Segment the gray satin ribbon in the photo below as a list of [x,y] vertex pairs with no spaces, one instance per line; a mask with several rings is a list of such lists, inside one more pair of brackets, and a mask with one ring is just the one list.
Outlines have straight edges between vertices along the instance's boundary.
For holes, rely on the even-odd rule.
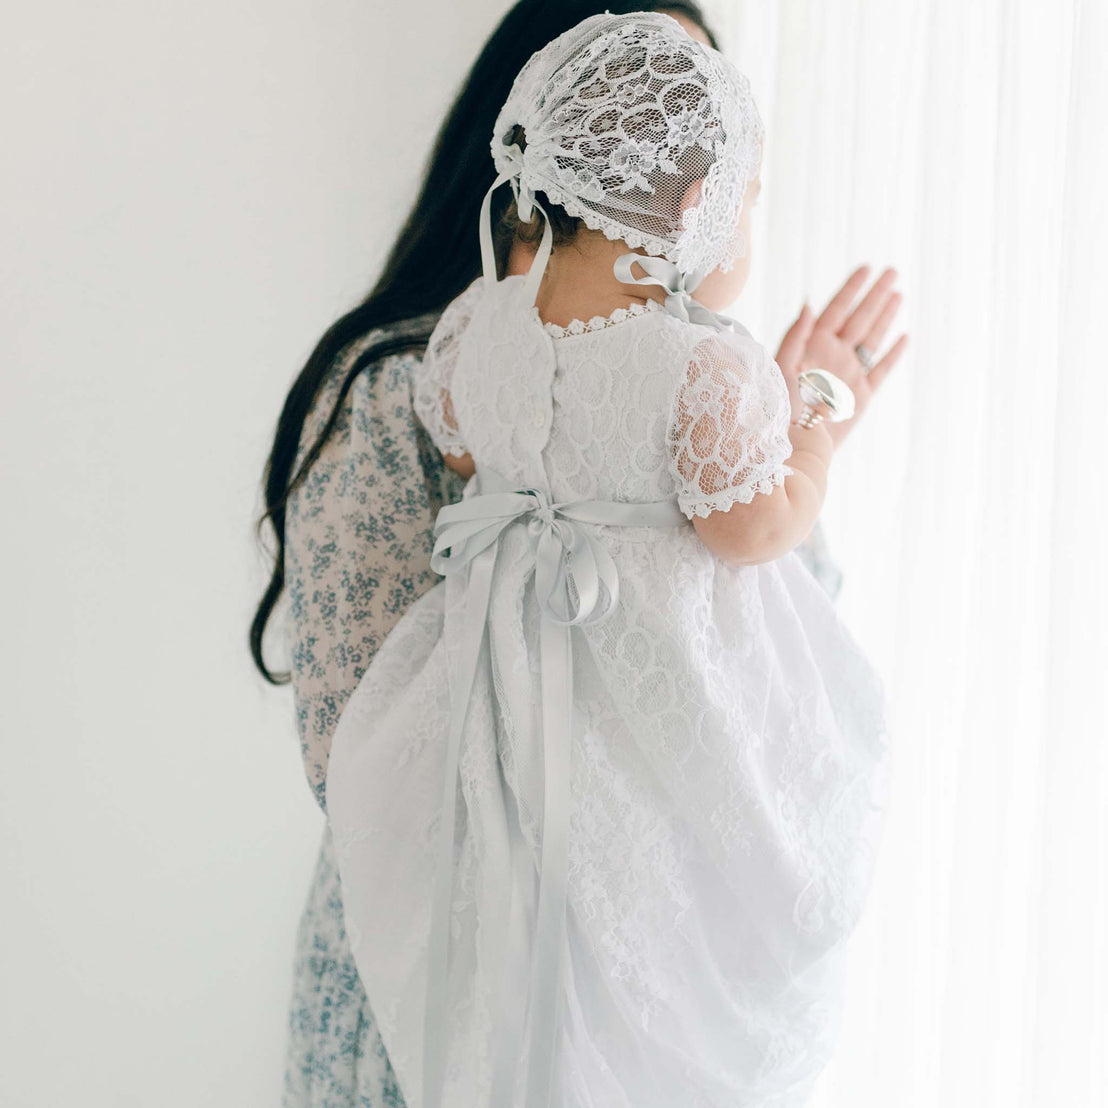
[[522,222],[530,222],[535,207],[542,213],[544,226],[540,245],[528,273],[524,288],[525,304],[533,304],[538,291],[539,284],[552,250],[552,230],[550,220],[545,209],[535,196],[534,190],[521,179],[524,166],[523,153],[516,144],[503,147],[511,167],[497,176],[483,198],[479,218],[479,234],[483,273],[486,284],[496,283],[498,279],[491,230],[491,195],[502,183],[510,181],[516,199],[519,216]]
[[[500,536],[508,526],[525,521],[533,540],[534,583],[540,608],[540,657],[544,762],[544,799],[540,879],[530,986],[531,1033],[526,1108],[549,1108],[559,1042],[567,880],[573,676],[571,627],[606,619],[618,604],[619,586],[615,562],[588,525],[667,527],[688,523],[674,497],[645,503],[586,501],[553,503],[541,489],[514,487],[496,472],[482,467],[478,474],[480,492],[441,509],[435,521],[431,568],[442,575],[465,574],[465,604],[457,673],[451,674],[451,713],[432,908],[424,1037],[423,1108],[440,1108],[447,1050],[447,1003],[449,924],[453,886],[456,792],[461,741],[479,663],[488,659],[486,624]],[[517,1050],[498,1049],[490,1108],[511,1108],[511,1069],[518,1060]],[[516,1043],[519,1029],[505,1026],[505,990],[515,983],[502,981],[494,1021],[499,1044]]]
[[[712,311],[693,297],[689,289],[697,286],[702,278],[700,273],[685,274],[671,261],[666,258],[628,253],[620,256],[614,264],[613,271],[620,282],[641,285],[657,284],[664,288],[667,294],[664,303],[665,310],[676,317],[688,322],[708,325],[718,330],[738,331],[749,334],[743,326],[729,317]],[[637,263],[647,272],[645,277],[632,276],[632,265]]]

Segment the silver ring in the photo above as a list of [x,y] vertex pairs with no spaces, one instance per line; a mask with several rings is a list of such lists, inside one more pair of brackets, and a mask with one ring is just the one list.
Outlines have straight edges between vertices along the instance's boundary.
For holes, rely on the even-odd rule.
[[802,413],[796,422],[803,428],[808,429],[822,421],[825,416],[811,405],[806,403]]
[[858,343],[854,348],[857,356],[863,367],[863,375],[867,375],[874,367],[876,363],[873,352],[862,343]]

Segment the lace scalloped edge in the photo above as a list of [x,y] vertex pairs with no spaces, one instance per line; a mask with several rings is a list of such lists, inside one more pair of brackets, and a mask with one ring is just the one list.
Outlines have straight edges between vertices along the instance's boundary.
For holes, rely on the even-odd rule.
[[784,484],[786,478],[796,472],[793,468],[783,464],[782,467],[769,476],[752,483],[727,488],[701,501],[691,504],[680,503],[680,507],[690,518],[695,517],[705,518],[713,511],[725,511],[736,502],[749,504],[757,493],[772,493],[773,489]]
[[[704,262],[699,251],[692,263],[688,257],[688,238],[694,233],[688,228],[682,229],[676,241],[651,235],[646,232],[605,219],[583,203],[580,197],[561,184],[541,174],[529,170],[526,175],[556,203],[561,205],[569,215],[579,218],[592,230],[601,232],[610,241],[623,241],[633,248],[640,247],[655,255],[663,256],[685,270],[700,267]],[[717,267],[724,271],[730,270],[737,259],[728,254],[724,257],[712,256],[713,268]],[[504,171],[498,162],[497,170]],[[745,255],[745,251],[736,257]]]
[[640,247],[660,255],[677,264],[675,244],[629,227],[619,226],[605,220],[580,202],[578,198],[560,185],[532,172],[528,172],[527,176],[533,179],[548,195],[552,201],[559,204],[572,216],[582,219],[591,230],[601,231],[609,241],[623,241],[632,247]]
[[565,326],[540,320],[537,308],[533,307],[532,312],[547,331],[554,337],[561,338],[574,336],[604,329],[622,322],[629,318],[664,310],[659,302],[649,299],[645,304],[634,304],[616,309],[608,316],[596,315],[587,320],[575,319]]

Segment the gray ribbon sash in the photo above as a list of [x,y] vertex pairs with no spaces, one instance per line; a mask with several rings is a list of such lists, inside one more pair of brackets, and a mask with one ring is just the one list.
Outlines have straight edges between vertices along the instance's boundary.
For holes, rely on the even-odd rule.
[[[605,619],[619,602],[618,574],[611,556],[588,525],[672,527],[687,523],[674,498],[638,503],[593,500],[555,503],[539,488],[515,488],[496,472],[482,468],[478,475],[480,493],[441,509],[435,521],[431,568],[444,576],[464,574],[463,640],[457,652],[458,671],[451,675],[451,711],[432,907],[424,1033],[423,1106],[440,1108],[446,1058],[449,922],[452,897],[456,792],[461,740],[479,663],[487,654],[486,626],[500,536],[511,525],[525,522],[533,539],[534,583],[540,608],[540,657],[544,770],[544,801],[539,894],[530,975],[531,1033],[526,1108],[549,1108],[558,1043],[567,882],[572,708],[573,704],[572,627]],[[498,1038],[490,1108],[511,1108],[512,1071],[520,1029],[505,1026],[505,990],[512,984],[504,979],[493,1024]]]

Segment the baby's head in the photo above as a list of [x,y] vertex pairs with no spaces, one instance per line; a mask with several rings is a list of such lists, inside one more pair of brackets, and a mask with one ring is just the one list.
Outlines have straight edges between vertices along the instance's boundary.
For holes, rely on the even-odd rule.
[[723,306],[737,296],[749,270],[750,210],[758,191],[763,129],[745,77],[719,53],[690,37],[673,18],[659,13],[591,16],[535,54],[520,73],[496,123],[491,148],[499,172],[516,174],[513,183],[524,211],[509,208],[509,228],[525,239],[537,239],[542,219],[527,209],[532,195],[549,215],[555,246],[587,233],[625,242],[645,254],[665,256],[687,275],[687,287],[709,306]]

